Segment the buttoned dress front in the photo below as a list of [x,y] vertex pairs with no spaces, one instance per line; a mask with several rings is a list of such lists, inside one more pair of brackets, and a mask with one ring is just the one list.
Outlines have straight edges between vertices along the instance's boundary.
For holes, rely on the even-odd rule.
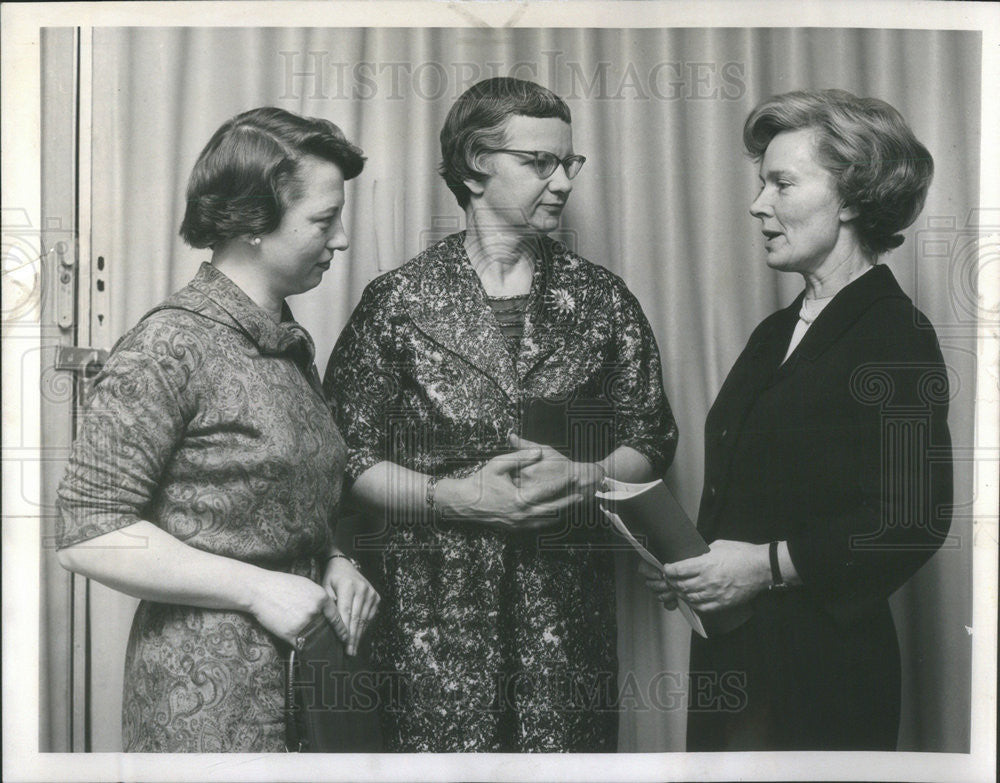
[[[278,325],[216,267],[204,263],[192,282],[149,313],[117,343],[95,383],[59,493],[62,520],[57,543],[64,548],[147,519],[193,548],[267,568],[317,579],[339,499],[346,449],[325,402],[314,363],[312,341],[286,310]],[[247,613],[142,601],[136,611],[127,648],[122,722],[124,749],[145,752],[276,752],[284,749],[282,652],[278,641]],[[100,619],[95,617],[92,635],[100,639]]]
[[[625,546],[610,535],[593,507],[580,508],[540,534],[509,534],[468,521],[392,516],[368,520],[372,534],[356,543],[377,562],[383,600],[374,630],[373,654],[384,681],[382,711],[388,749],[404,751],[616,751],[618,704],[613,547]],[[610,402],[613,446],[636,448],[661,475],[672,460],[678,434],[663,391],[659,357],[652,331],[635,298],[618,277],[545,237],[533,278],[519,351],[512,353],[466,255],[461,232],[448,237],[369,285],[332,353],[324,383],[349,449],[347,476],[354,479],[382,460],[437,477],[469,475],[495,454],[511,451],[506,440],[527,400],[558,399],[572,408],[574,400],[602,398]]]

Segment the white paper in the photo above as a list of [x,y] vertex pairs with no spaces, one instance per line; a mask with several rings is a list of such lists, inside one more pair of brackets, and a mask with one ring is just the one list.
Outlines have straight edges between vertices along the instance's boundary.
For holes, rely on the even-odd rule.
[[[612,523],[618,532],[624,536],[646,562],[655,567],[658,571],[662,572],[663,564],[634,537],[617,514],[608,510],[602,505],[601,510]],[[707,634],[698,614],[681,598],[677,597],[677,606],[681,613],[695,632],[703,638],[707,638]]]

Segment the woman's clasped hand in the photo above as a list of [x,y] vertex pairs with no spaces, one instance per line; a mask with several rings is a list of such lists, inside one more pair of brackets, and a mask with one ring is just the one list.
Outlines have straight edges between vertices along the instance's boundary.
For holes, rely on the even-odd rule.
[[530,488],[561,484],[575,489],[578,500],[584,500],[591,497],[602,488],[607,472],[599,463],[577,462],[571,460],[552,447],[527,440],[512,433],[509,437],[511,447],[523,449],[539,449],[540,459],[524,466],[515,477],[515,482],[521,487]]
[[551,447],[522,439],[512,434],[509,443],[516,451],[494,457],[475,473],[460,479],[444,479],[437,485],[437,504],[443,514],[460,517],[498,529],[514,532],[538,529],[557,523],[559,512],[591,497],[599,489],[605,473],[598,464],[573,462]]
[[295,646],[298,635],[321,613],[327,618],[337,635],[346,646],[348,655],[355,655],[363,632],[375,615],[380,599],[378,593],[351,563],[349,559],[336,555],[328,560],[322,586],[317,584],[308,578],[276,571],[262,570],[261,578],[251,583],[250,612],[264,628],[288,644]]

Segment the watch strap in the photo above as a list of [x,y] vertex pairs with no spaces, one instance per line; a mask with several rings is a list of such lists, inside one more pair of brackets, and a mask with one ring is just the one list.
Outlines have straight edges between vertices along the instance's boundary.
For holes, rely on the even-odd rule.
[[782,590],[788,588],[789,585],[785,582],[781,573],[778,555],[778,541],[771,541],[768,549],[771,572],[771,583],[768,588],[770,590]]

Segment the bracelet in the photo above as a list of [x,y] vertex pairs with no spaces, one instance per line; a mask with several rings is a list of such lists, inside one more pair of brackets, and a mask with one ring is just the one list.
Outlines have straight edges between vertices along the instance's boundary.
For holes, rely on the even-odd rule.
[[780,568],[777,551],[778,545],[778,541],[772,541],[769,545],[769,556],[772,582],[768,587],[769,592],[776,590],[780,591],[788,588],[789,584],[784,581]]
[[361,566],[359,562],[354,558],[349,556],[342,553],[335,553],[327,557],[325,562],[328,564],[330,561],[336,558],[340,558],[344,559],[348,561],[353,565],[356,570],[361,571]]
[[430,475],[427,480],[425,491],[425,498],[426,504],[432,513],[437,513],[438,509],[435,500],[435,493],[438,482],[440,480],[438,476],[434,475]]

